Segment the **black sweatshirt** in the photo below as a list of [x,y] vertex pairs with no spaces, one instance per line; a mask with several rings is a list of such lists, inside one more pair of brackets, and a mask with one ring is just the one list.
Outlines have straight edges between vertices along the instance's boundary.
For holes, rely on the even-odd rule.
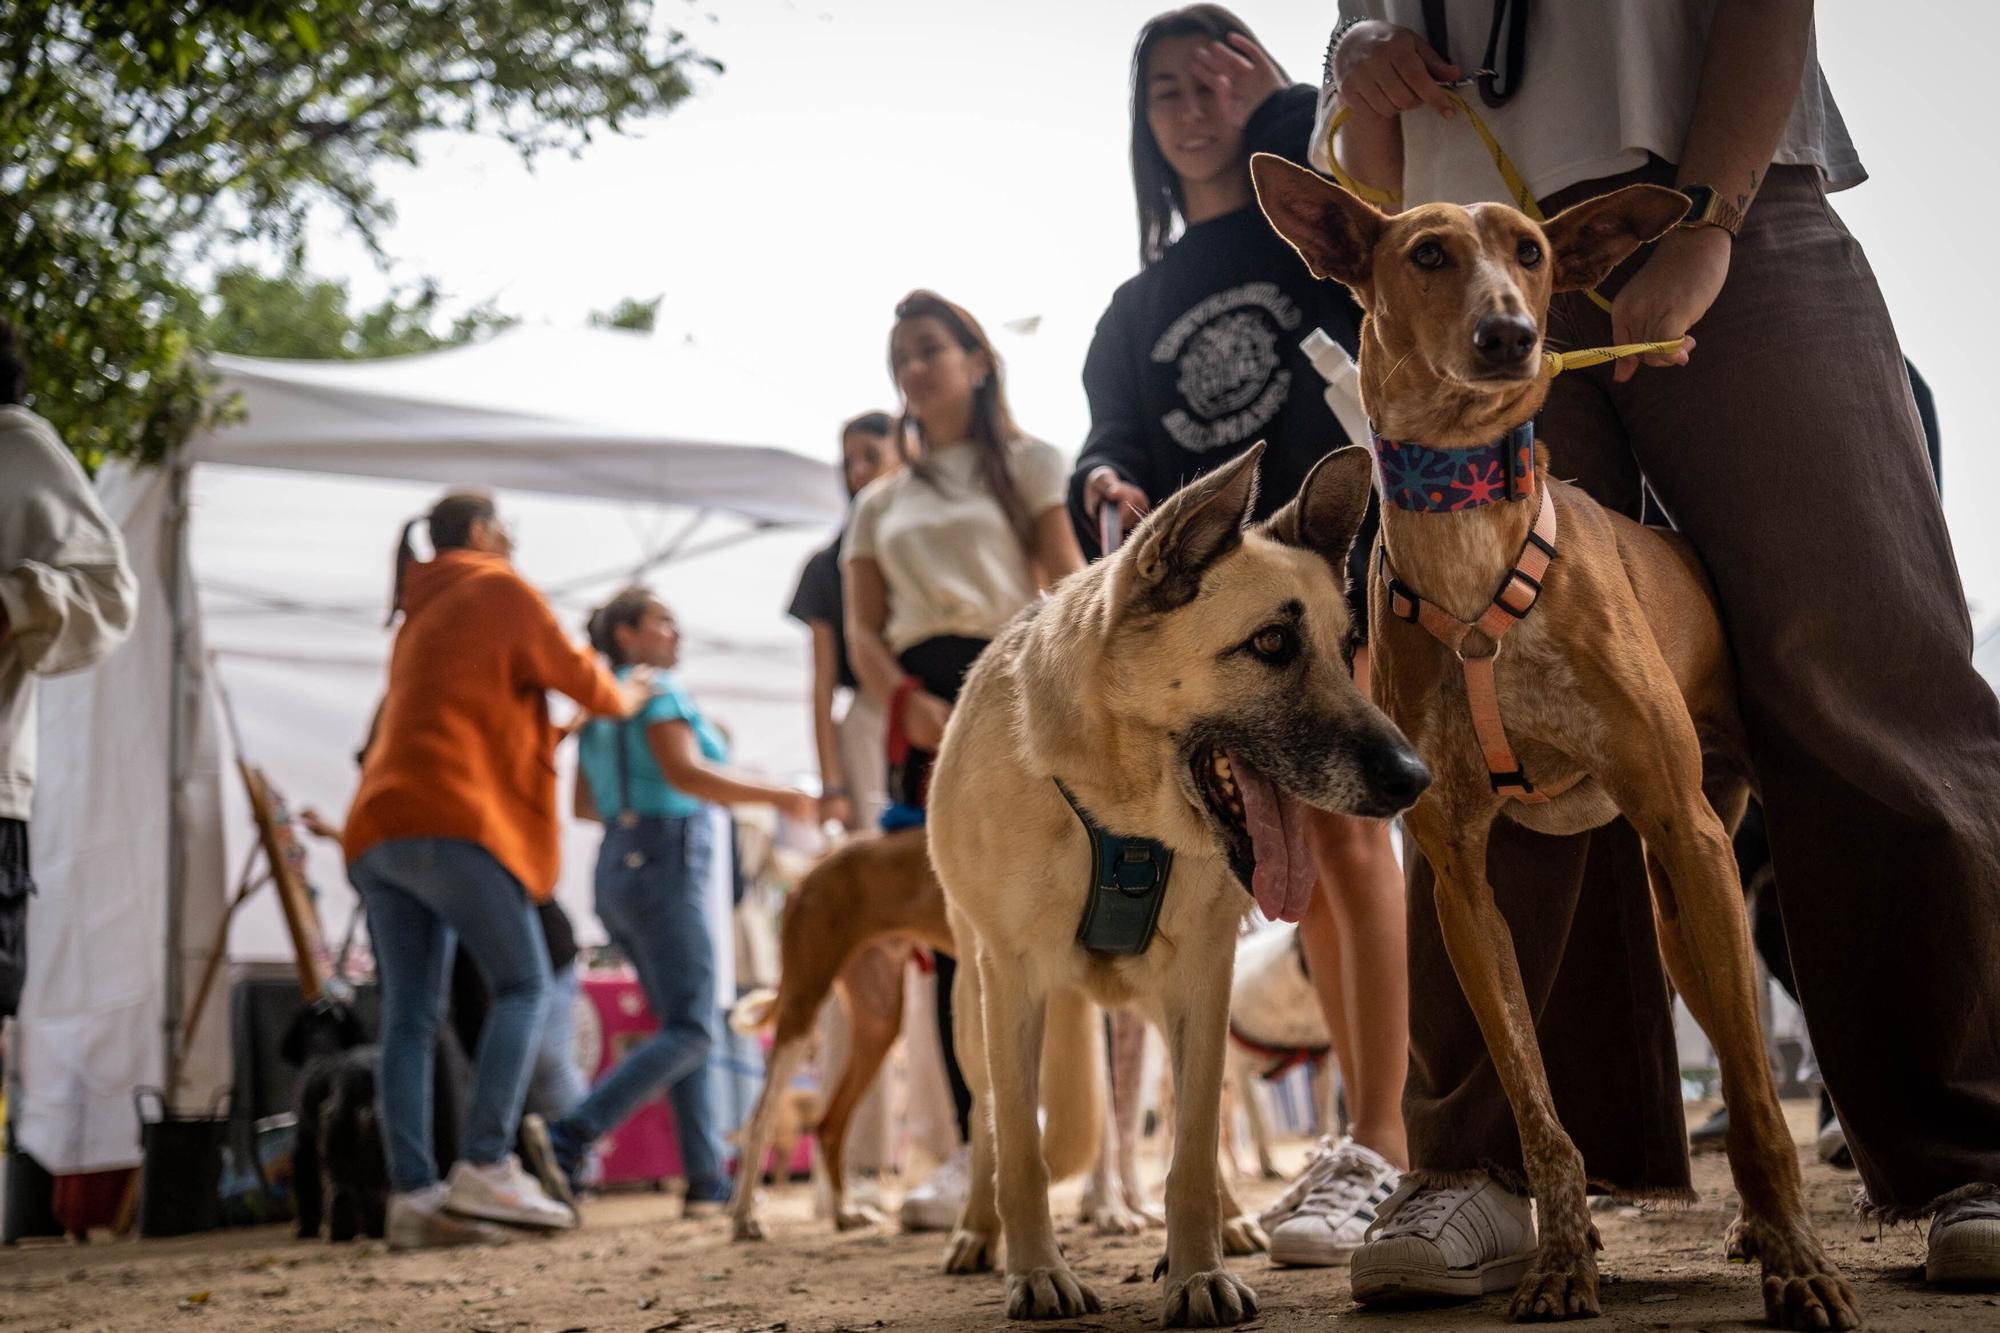
[[[1298,345],[1315,325],[1353,354],[1361,314],[1343,286],[1314,278],[1253,202],[1243,209],[1187,227],[1160,260],[1120,286],[1099,322],[1083,373],[1092,425],[1070,483],[1070,511],[1084,551],[1099,555],[1097,531],[1083,504],[1087,476],[1106,464],[1157,503],[1191,479],[1233,458],[1258,439],[1267,440],[1255,517],[1266,518],[1294,496],[1313,464],[1348,440],[1324,399],[1325,384]],[[1273,94],[1252,114],[1244,134],[1247,152],[1269,151],[1304,164],[1317,104],[1317,89],[1301,84]],[[1373,532],[1373,508],[1358,547],[1363,565]]]

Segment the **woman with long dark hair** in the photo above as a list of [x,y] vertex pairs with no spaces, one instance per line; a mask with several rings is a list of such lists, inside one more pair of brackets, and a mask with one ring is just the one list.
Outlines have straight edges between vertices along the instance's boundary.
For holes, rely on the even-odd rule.
[[[907,466],[871,484],[857,499],[844,550],[849,657],[865,691],[888,712],[891,824],[920,822],[932,761],[967,670],[988,641],[1042,589],[1083,564],[1064,506],[1067,466],[1055,449],[1020,432],[1008,407],[1000,357],[970,312],[934,293],[919,289],[897,304],[890,340],[890,370],[906,405],[894,433]],[[901,1220],[908,1230],[939,1230],[954,1226],[965,1196],[971,1096],[952,1052],[952,959],[938,957],[938,1023],[959,1122],[960,1147],[934,1177],[904,1197]]]
[[712,805],[768,804],[801,822],[816,819],[818,800],[805,791],[753,781],[727,770],[728,743],[670,672],[680,661],[681,637],[673,615],[649,589],[629,586],[590,616],[588,636],[622,682],[643,682],[644,702],[629,719],[590,721],[580,735],[577,812],[605,824],[595,875],[595,907],[612,941],[632,964],[659,1026],[657,1034],[625,1055],[581,1102],[544,1127],[530,1121],[529,1133],[545,1135],[543,1182],[554,1194],[571,1198],[588,1151],[664,1086],[671,1102],[687,1191],[683,1212],[691,1217],[719,1209],[730,1193],[709,1093],[708,1060],[719,1010],[706,896],[718,847]]
[[[1197,4],[1159,15],[1142,28],[1132,59],[1131,159],[1138,210],[1142,271],[1117,290],[1097,329],[1083,375],[1093,423],[1069,488],[1073,513],[1087,545],[1095,546],[1102,506],[1118,505],[1127,519],[1261,439],[1266,441],[1255,517],[1265,518],[1292,498],[1315,461],[1347,442],[1300,341],[1316,327],[1352,351],[1360,314],[1337,284],[1317,282],[1260,213],[1251,184],[1248,159],[1257,150],[1305,160],[1318,90],[1291,83],[1239,18],[1219,5]],[[1401,878],[1385,823],[1316,812],[1310,835],[1321,887],[1299,929],[1343,1076],[1352,1122],[1351,1139],[1323,1143],[1305,1173],[1263,1217],[1277,1263],[1338,1264],[1357,1245],[1407,1158],[1400,1106],[1407,1052],[1407,970]],[[1365,573],[1374,530],[1372,508],[1349,568],[1356,635],[1366,635]],[[1355,652],[1356,674],[1366,689],[1366,642]]]
[[[562,692],[591,714],[622,717],[636,703],[586,650],[569,641],[545,600],[510,565],[513,542],[489,495],[465,492],[447,495],[424,517],[406,525],[397,549],[390,621],[403,617],[391,654],[387,686],[342,838],[350,878],[365,902],[382,985],[380,1104],[391,1186],[387,1242],[398,1250],[492,1240],[491,1221],[546,1229],[575,1226],[574,1209],[548,1196],[511,1154],[533,1063],[551,970],[535,907],[553,896],[559,853],[554,757],[558,734],[548,716],[546,690]],[[432,1068],[454,938],[483,974],[492,1005],[476,1049],[460,1159],[440,1183],[431,1134]],[[435,557],[418,561],[411,538],[419,523],[426,525]]]

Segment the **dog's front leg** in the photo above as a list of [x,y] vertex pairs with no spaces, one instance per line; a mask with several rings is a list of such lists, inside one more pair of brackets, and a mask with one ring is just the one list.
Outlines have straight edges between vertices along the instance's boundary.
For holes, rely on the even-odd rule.
[[1551,1320],[1598,1314],[1597,1233],[1589,1218],[1584,1161],[1557,1119],[1509,927],[1496,904],[1485,872],[1487,837],[1498,805],[1475,793],[1472,781],[1457,784],[1464,799],[1449,802],[1427,795],[1407,818],[1437,876],[1434,893],[1444,944],[1514,1112],[1530,1184],[1538,1205],[1538,1252],[1534,1263],[1517,1288],[1508,1312],[1513,1319]]
[[1018,958],[1001,958],[981,946],[978,962],[991,1110],[998,1164],[997,1193],[1005,1245],[1008,1316],[1015,1319],[1069,1318],[1102,1310],[1095,1291],[1079,1282],[1062,1257],[1055,1235],[1048,1200],[1049,1179],[1037,1116],[1039,1075],[1046,1016],[1046,997],[1034,989]]
[[[741,1134],[739,1159],[731,1203],[732,1239],[738,1241],[763,1240],[766,1233],[756,1214],[755,1195],[775,1128],[779,1106],[806,1051],[807,1036],[788,1034],[776,1044],[767,1065],[765,1081],[750,1118]],[[789,1166],[789,1157],[779,1162],[780,1179]]]
[[1167,1326],[1215,1326],[1239,1323],[1257,1313],[1255,1293],[1225,1268],[1222,1249],[1224,1187],[1218,1168],[1219,1115],[1233,958],[1233,935],[1217,939],[1209,957],[1193,958],[1163,1002],[1177,1114],[1173,1156],[1166,1187],[1167,1220],[1166,1291],[1160,1321]]

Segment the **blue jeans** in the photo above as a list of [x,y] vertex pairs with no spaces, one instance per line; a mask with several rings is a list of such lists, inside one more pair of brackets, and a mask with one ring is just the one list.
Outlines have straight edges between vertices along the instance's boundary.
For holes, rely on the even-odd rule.
[[475,1053],[460,1157],[478,1165],[497,1163],[511,1150],[533,1062],[550,979],[546,948],[535,912],[518,880],[481,846],[459,839],[421,838],[386,842],[371,849],[349,867],[349,877],[366,905],[382,992],[379,1097],[391,1186],[400,1193],[426,1188],[440,1179],[432,1141],[433,1065],[446,997],[448,964],[454,939],[461,942],[486,981],[492,1004]]
[[721,1143],[710,1099],[708,1066],[717,1015],[714,960],[705,907],[715,846],[714,825],[705,811],[692,817],[645,818],[630,826],[610,825],[599,853],[596,874],[596,910],[612,942],[631,962],[659,1026],[659,1033],[628,1053],[580,1104],[550,1128],[559,1146],[584,1147],[611,1132],[665,1086],[672,1107],[690,1198],[725,1198]]
[[575,1014],[582,984],[577,963],[573,960],[553,973],[525,1102],[526,1110],[553,1122],[587,1097],[589,1088],[575,1060]]

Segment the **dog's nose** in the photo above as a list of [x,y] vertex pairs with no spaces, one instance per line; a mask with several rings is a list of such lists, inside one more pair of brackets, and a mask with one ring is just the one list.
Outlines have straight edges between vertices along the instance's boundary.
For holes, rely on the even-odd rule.
[[1495,365],[1510,366],[1526,358],[1533,350],[1538,340],[1538,331],[1534,322],[1521,314],[1500,313],[1486,315],[1478,321],[1473,334],[1474,347],[1483,359]]
[[1363,754],[1361,765],[1363,774],[1376,795],[1400,809],[1412,804],[1432,782],[1432,775],[1417,754],[1405,745],[1383,745],[1372,748]]

